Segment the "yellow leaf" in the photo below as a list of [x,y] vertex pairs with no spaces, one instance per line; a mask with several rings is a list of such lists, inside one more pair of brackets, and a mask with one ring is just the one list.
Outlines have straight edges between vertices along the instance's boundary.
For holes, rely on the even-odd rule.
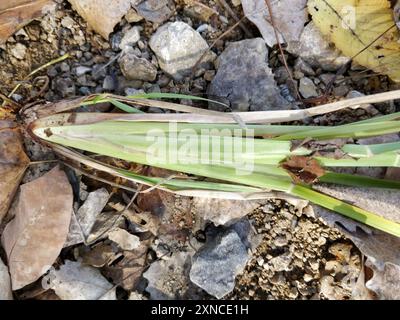
[[331,40],[346,56],[353,57],[355,61],[361,65],[379,73],[388,75],[393,81],[400,82],[400,46],[399,39],[400,33],[396,26],[393,16],[393,12],[390,6],[390,2],[386,0],[308,0],[308,11],[312,16],[314,22],[321,32]]

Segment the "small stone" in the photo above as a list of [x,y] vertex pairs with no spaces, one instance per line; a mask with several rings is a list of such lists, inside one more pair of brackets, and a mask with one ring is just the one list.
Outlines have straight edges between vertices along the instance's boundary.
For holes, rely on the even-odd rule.
[[136,26],[133,27],[124,33],[124,34],[119,45],[120,49],[123,50],[127,47],[132,46],[137,43],[140,39],[140,28]]
[[193,258],[192,266],[190,272],[190,280],[197,285],[218,299],[222,298],[233,290],[235,285],[235,277],[243,271],[249,258],[246,247],[242,242],[238,234],[234,230],[229,230],[219,234],[214,238],[210,240],[197,252]]
[[281,255],[273,258],[269,261],[269,264],[272,266],[273,270],[277,272],[282,271],[290,271],[290,265],[292,261],[292,257],[290,253],[285,253]]
[[341,261],[348,263],[350,260],[352,245],[350,244],[339,243],[335,243],[329,247],[329,252],[336,257]]
[[140,241],[139,237],[131,234],[125,230],[120,228],[115,228],[109,232],[108,237],[111,241],[115,242],[122,250],[132,250],[137,249],[140,245]]
[[139,15],[135,9],[131,8],[130,8],[125,16],[125,20],[126,19],[128,23],[135,23],[140,21],[144,19],[143,17]]
[[187,252],[174,252],[170,259],[166,260],[160,259],[152,263],[148,269],[142,276],[149,281],[146,290],[150,295],[151,299],[156,300],[175,299],[182,298],[182,297],[188,289],[190,283],[188,279],[189,268],[190,268],[191,253]]
[[215,76],[216,72],[213,70],[208,70],[204,72],[203,78],[207,81],[211,82]]
[[341,86],[335,87],[333,89],[333,95],[337,97],[344,97],[349,93],[350,89],[348,86],[344,85],[339,85]]
[[306,283],[307,283],[313,280],[313,276],[307,273],[305,274],[304,274],[303,278]]
[[169,0],[146,0],[135,6],[136,11],[140,16],[144,17],[145,20],[159,24],[164,22],[170,18],[173,15],[175,7],[173,1]]
[[332,261],[328,261],[325,265],[325,270],[329,272],[333,272],[333,274],[335,274],[340,273],[343,267],[342,266],[339,262],[335,260],[330,260]]
[[288,244],[288,240],[286,236],[279,236],[275,238],[273,243],[274,243],[275,246],[280,247],[286,246]]
[[341,55],[339,51],[331,46],[329,42],[325,39],[312,21],[306,25],[300,37],[299,41],[290,41],[287,50],[291,53],[297,55],[314,68],[321,68],[327,71],[335,71],[349,61],[349,58]]
[[[178,21],[173,23],[167,23],[160,27],[152,36],[150,40],[149,45],[156,55],[160,66],[165,72],[177,80],[181,80],[186,75],[190,73],[192,67],[197,63],[200,58],[208,49],[208,45],[198,32],[197,32],[186,23]],[[212,55],[208,54],[204,61],[210,61]]]
[[318,96],[315,85],[312,80],[306,77],[305,77],[300,80],[299,91],[303,97],[307,99],[307,98],[316,97]]
[[157,75],[157,68],[151,63],[145,59],[137,57],[134,53],[127,53],[122,56],[119,60],[119,64],[122,72],[125,77],[130,80],[137,80],[150,81],[150,82],[155,80]]
[[113,77],[108,75],[104,78],[102,88],[106,91],[111,91],[115,90],[116,86],[116,82]]
[[107,203],[109,198],[109,194],[107,190],[103,188],[97,190],[90,193],[84,203],[79,209],[76,215],[78,222],[80,225],[83,233],[86,238],[88,237],[97,217],[101,212]]
[[322,74],[321,73],[320,78],[325,85],[328,85],[335,77],[335,75],[331,73],[325,73],[327,74]]
[[68,29],[73,29],[73,27],[75,23],[75,21],[69,16],[65,16],[61,21],[61,25],[64,27]]
[[75,73],[78,77],[88,73],[91,72],[92,69],[88,67],[84,66],[79,66],[75,69]]
[[315,72],[310,65],[303,60],[304,59],[298,58],[295,63],[295,67],[294,65],[295,70],[299,70],[300,71],[304,74],[308,76],[315,76]]
[[70,67],[68,63],[64,62],[63,61],[60,65],[60,68],[62,72],[68,72],[70,71]]
[[64,98],[74,96],[76,93],[76,88],[73,80],[69,78],[59,78],[54,81],[55,86],[55,90]]
[[[223,98],[229,101],[233,110],[238,111],[249,111],[274,110],[287,108],[291,105],[280,95],[280,91],[276,84],[272,71],[267,64],[268,58],[268,50],[264,40],[261,38],[255,38],[231,43],[218,58],[218,71],[211,83],[208,90],[209,95]],[[214,104],[210,104],[210,108],[217,109],[221,108]]]
[[264,259],[262,257],[258,257],[257,260],[256,259],[258,265],[262,267],[264,264]]
[[25,55],[26,55],[27,47],[21,43],[17,43],[17,44],[11,47],[10,52],[14,57],[20,60],[24,59]]
[[194,2],[184,7],[184,14],[189,17],[193,19],[199,20],[204,22],[208,22],[212,16],[216,14],[216,11],[207,6]]

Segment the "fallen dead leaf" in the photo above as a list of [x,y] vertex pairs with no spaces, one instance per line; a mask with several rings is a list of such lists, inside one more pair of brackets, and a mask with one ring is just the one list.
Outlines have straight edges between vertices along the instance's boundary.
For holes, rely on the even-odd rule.
[[317,181],[319,177],[323,176],[325,174],[325,170],[321,167],[317,160],[313,159],[309,157],[301,156],[292,156],[285,161],[281,165],[284,169],[288,171],[295,183],[304,183],[309,184],[313,183]]
[[115,289],[111,283],[110,283],[103,277],[98,269],[88,266],[83,265],[81,262],[66,260],[64,265],[61,266],[59,270],[53,270],[44,278],[49,277],[49,285],[62,300],[116,300]]
[[137,249],[140,245],[140,240],[138,236],[131,234],[127,231],[121,228],[115,228],[109,232],[108,237],[109,239],[115,243],[123,250],[132,250]]
[[79,14],[82,18],[86,20],[90,27],[92,28],[106,39],[108,39],[109,35],[113,30],[116,24],[120,22],[123,17],[136,1],[134,0],[69,0],[73,7]]
[[150,241],[142,241],[140,246],[136,249],[131,251],[123,251],[122,253],[124,257],[116,265],[104,268],[104,274],[114,280],[112,281],[119,285],[126,290],[130,291],[135,289],[145,268],[148,246]]
[[4,42],[15,32],[22,27],[28,23],[33,19],[40,17],[46,13],[51,11],[55,9],[56,4],[51,0],[9,0],[5,1],[0,1],[0,43]]
[[308,9],[316,26],[318,27],[322,34],[329,38],[343,54],[349,57],[354,57],[354,61],[378,73],[387,74],[393,81],[400,82],[400,69],[398,63],[400,56],[400,46],[399,39],[400,33],[396,26],[394,19],[390,1],[384,0],[377,1],[365,0],[310,0],[308,3]]
[[[303,30],[305,24],[308,20],[308,16],[306,8],[307,0],[284,0],[274,1],[270,0],[273,15],[275,24],[281,44],[282,42],[298,41]],[[270,14],[265,0],[242,0],[242,6],[246,17],[256,25],[260,31],[266,43],[271,47],[277,43],[273,28],[270,22]]]
[[25,171],[29,163],[29,160],[24,151],[20,134],[14,122],[5,120],[0,122],[0,177],[1,175],[0,184],[0,222],[6,214]]
[[6,227],[2,236],[2,243],[7,255],[13,290],[19,289],[35,281],[50,268],[58,256],[66,240],[72,213],[73,197],[71,187],[65,174],[60,168],[56,167],[42,177],[21,186],[21,192],[15,210],[15,217]]
[[98,243],[100,244],[95,245],[90,251],[84,254],[82,258],[83,258],[82,262],[87,265],[89,265],[98,268],[104,267],[106,264],[110,264],[113,261],[119,257],[113,249],[111,245],[102,243]]
[[11,287],[11,281],[7,266],[5,266],[0,257],[0,300],[12,300],[13,298]]

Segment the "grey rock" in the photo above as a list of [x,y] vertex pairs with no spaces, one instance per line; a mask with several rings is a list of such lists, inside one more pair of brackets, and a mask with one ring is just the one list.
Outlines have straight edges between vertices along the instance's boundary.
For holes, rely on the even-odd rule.
[[55,90],[64,98],[74,96],[76,92],[76,88],[73,80],[69,78],[57,78],[55,82]]
[[73,29],[73,27],[75,23],[75,21],[69,16],[65,16],[61,21],[61,25],[64,27],[68,29]]
[[240,219],[251,212],[259,206],[258,201],[251,201],[231,200],[196,197],[193,200],[193,205],[192,210],[196,217],[201,217],[205,220],[213,222],[215,226],[232,224],[234,222]]
[[315,85],[312,80],[306,77],[305,77],[301,79],[300,80],[299,91],[303,97],[307,99],[307,98],[316,97],[318,96]]
[[342,56],[339,51],[329,44],[329,43],[322,35],[312,21],[304,28],[299,41],[290,41],[287,50],[291,53],[301,57],[302,59],[313,67],[318,68],[328,71],[335,71],[350,60],[349,58]]
[[[252,111],[284,109],[288,108],[289,104],[281,95],[277,86],[272,72],[267,63],[268,59],[268,50],[262,38],[256,38],[232,43],[227,47],[218,59],[218,71],[210,85],[208,91],[209,95],[214,96],[227,98],[230,102],[233,110],[242,111]],[[210,106],[214,109],[214,104]]]
[[17,44],[11,47],[10,49],[10,53],[16,58],[20,60],[24,59],[27,51],[27,47],[21,43],[17,43]]
[[274,271],[276,272],[285,271],[290,271],[290,265],[293,259],[293,258],[290,253],[285,253],[281,255],[273,258],[269,261],[269,263]]
[[103,188],[97,190],[90,193],[84,203],[79,209],[76,215],[77,220],[81,227],[83,233],[86,238],[88,237],[95,222],[98,215],[100,214],[107,203],[109,198],[109,194],[107,190]]
[[143,275],[144,278],[148,280],[148,285],[145,290],[150,294],[150,298],[153,300],[178,299],[183,297],[187,291],[190,285],[188,276],[190,268],[190,264],[192,253],[188,252],[176,252],[167,260],[160,259],[151,264],[148,270]]
[[68,72],[70,71],[70,67],[68,63],[64,62],[63,61],[60,65],[60,68],[62,72]]
[[210,294],[220,299],[232,291],[235,285],[235,278],[239,273],[243,272],[249,258],[246,248],[236,231],[232,230],[228,230],[219,234],[214,238],[210,240],[197,252],[193,258],[192,266],[190,272],[190,280],[195,284],[203,289]]
[[75,73],[78,77],[88,73],[91,72],[92,69],[88,67],[84,66],[79,66],[75,69]]
[[138,22],[144,19],[143,17],[139,15],[135,9],[131,8],[131,10],[130,8],[125,16],[125,20],[126,18],[127,22],[132,23]]
[[131,46],[137,43],[140,39],[140,29],[138,26],[134,26],[125,32],[123,36],[119,45],[120,49],[123,50],[127,47]]
[[3,263],[1,257],[0,260],[0,300],[13,300],[11,285],[11,281],[9,273],[7,266]]
[[103,81],[103,83],[102,88],[107,91],[111,91],[115,90],[116,86],[116,83],[115,79],[111,76],[106,76]]
[[158,23],[162,23],[169,19],[173,15],[175,7],[173,1],[169,0],[146,0],[135,6],[134,6],[138,14],[148,21]]
[[[177,80],[181,80],[185,75],[189,73],[191,69],[197,62],[208,48],[208,43],[201,37],[202,36],[187,24],[183,22],[175,22],[173,23],[167,23],[160,27],[152,36],[150,40],[149,45],[156,55],[161,69],[163,70]],[[204,58],[204,62],[209,61],[213,58],[211,54]]]
[[157,73],[157,69],[152,63],[147,60],[143,58],[138,57],[132,53],[125,53],[119,60],[119,64],[122,72],[125,77],[130,80],[134,80],[153,81],[156,79]]

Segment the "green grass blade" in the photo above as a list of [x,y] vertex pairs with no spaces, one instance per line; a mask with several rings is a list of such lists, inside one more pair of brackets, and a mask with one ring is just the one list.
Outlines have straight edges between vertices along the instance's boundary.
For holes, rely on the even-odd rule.
[[301,197],[323,207],[339,213],[347,217],[396,236],[400,238],[400,224],[384,218],[375,214],[342,201],[318,192],[309,188],[297,185],[293,187],[291,194]]

